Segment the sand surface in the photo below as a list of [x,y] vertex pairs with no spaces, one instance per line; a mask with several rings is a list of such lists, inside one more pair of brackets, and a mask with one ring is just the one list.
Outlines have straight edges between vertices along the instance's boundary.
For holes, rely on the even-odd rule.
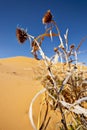
[[[42,87],[40,83],[40,81],[35,79],[35,75],[34,71],[41,62],[42,61],[37,61],[37,60],[25,57],[16,57],[12,58],[0,59],[0,130],[33,130],[29,119],[29,115],[28,115],[30,103],[32,99],[37,92],[42,89]],[[49,114],[50,117],[51,115],[51,120],[46,130],[59,130],[56,128],[54,129],[54,126],[57,126],[57,123],[60,119],[61,118],[60,113],[52,111],[50,111]],[[33,116],[35,124],[37,124],[37,118],[40,108],[40,104],[42,100],[43,96],[39,96],[33,106]],[[44,105],[42,110],[43,112],[44,114],[45,109]]]
[[[32,59],[24,57],[16,57],[14,58],[0,59],[0,130],[32,130],[32,127],[30,123],[28,115],[29,107],[31,100],[36,93],[41,89],[41,86],[39,82],[34,79],[34,74],[33,70],[34,70],[36,65],[37,65],[39,61],[37,61],[34,59]],[[39,105],[38,105],[39,103],[38,102],[35,109],[34,107],[36,114],[34,117],[35,122],[37,119],[37,117]]]

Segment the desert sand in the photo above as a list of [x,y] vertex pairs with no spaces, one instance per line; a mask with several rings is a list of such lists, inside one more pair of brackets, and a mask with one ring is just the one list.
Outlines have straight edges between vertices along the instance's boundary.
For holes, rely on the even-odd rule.
[[[36,79],[34,71],[41,62],[31,58],[23,57],[11,57],[13,58],[0,59],[0,130],[33,130],[29,118],[29,109],[30,103],[35,94],[41,90],[42,88],[40,81]],[[50,111],[49,114],[50,117],[51,115],[51,120],[47,128],[47,130],[59,130],[56,128],[53,127],[58,125],[57,124],[57,123],[60,119],[61,118],[60,113],[52,111]],[[37,124],[37,119],[40,108],[40,105],[43,98],[43,96],[39,96],[35,102],[33,106],[33,116],[35,124],[36,126]],[[43,105],[43,114],[45,110],[44,106]]]
[[[39,61],[38,61],[34,59],[23,57],[16,57],[12,58],[0,59],[0,130],[33,130],[29,120],[28,114],[29,108],[30,103],[34,95],[42,88],[39,81],[35,80],[34,75],[34,71],[33,71],[37,65]],[[38,106],[39,102],[37,102],[36,107],[35,109],[34,107],[35,113],[34,119],[36,123],[37,121],[37,117],[39,105]]]
[[[36,77],[34,71],[41,62],[31,58],[23,57],[11,57],[13,58],[0,59],[0,130],[33,130],[29,118],[29,108],[31,101],[35,94],[41,90],[42,88],[40,81],[36,79]],[[33,117],[35,125],[37,125],[37,119],[40,108],[40,105],[43,98],[43,94],[42,96],[39,96],[33,105]],[[54,128],[55,122],[55,118],[54,118],[56,113],[54,113],[51,111],[50,110],[51,120],[49,126],[48,125],[47,130],[53,130]],[[43,107],[43,112],[44,114],[45,107]],[[59,120],[57,119],[56,119],[57,121]],[[59,119],[59,114],[58,117]]]

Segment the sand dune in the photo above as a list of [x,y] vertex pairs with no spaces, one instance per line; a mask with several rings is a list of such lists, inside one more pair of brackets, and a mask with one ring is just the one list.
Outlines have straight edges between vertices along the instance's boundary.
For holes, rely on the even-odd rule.
[[[30,103],[35,94],[40,90],[41,90],[42,87],[39,81],[40,80],[36,80],[34,75],[35,75],[34,71],[41,62],[31,58],[21,57],[16,57],[12,58],[0,59],[0,130],[33,130],[32,126],[31,126],[28,114],[29,110]],[[56,128],[54,129],[54,126],[57,126],[57,123],[61,117],[59,113],[58,112],[50,111],[49,114],[50,117],[51,115],[51,120],[46,130],[56,130]],[[42,98],[40,95],[34,104],[33,110],[34,114],[33,116],[35,124],[37,124],[37,116],[39,112],[40,106],[41,100],[42,102]],[[45,110],[44,106],[43,109],[44,110]],[[58,117],[57,115],[58,113]]]
[[[33,97],[41,88],[41,86],[39,82],[35,80],[34,79],[34,72],[32,71],[38,63],[39,61],[34,60],[36,59],[32,59],[24,57],[16,57],[14,58],[0,59],[0,130],[32,130],[32,127],[29,120],[28,113],[30,102]],[[36,121],[37,117],[38,109],[39,105],[37,103],[37,109],[35,109],[36,115],[34,118]]]

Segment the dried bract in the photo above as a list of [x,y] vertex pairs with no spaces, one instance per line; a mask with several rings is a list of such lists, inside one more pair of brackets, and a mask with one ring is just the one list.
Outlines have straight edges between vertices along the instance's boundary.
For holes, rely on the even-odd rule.
[[32,43],[32,47],[34,52],[38,50],[38,47],[36,42],[34,40]]
[[70,47],[70,49],[74,49],[75,45],[73,43]]
[[27,32],[26,34],[25,30],[18,28],[16,30],[16,36],[19,42],[23,44],[27,39]]
[[50,23],[52,20],[52,15],[50,11],[51,10],[48,10],[42,19],[42,23],[45,24]]
[[58,50],[58,48],[54,48],[54,52],[57,52]]

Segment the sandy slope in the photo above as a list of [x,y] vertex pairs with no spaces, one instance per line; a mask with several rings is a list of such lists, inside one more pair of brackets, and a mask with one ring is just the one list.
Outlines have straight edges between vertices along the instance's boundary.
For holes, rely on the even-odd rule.
[[[40,83],[34,79],[34,74],[32,70],[34,70],[36,65],[40,62],[33,59],[22,57],[16,57],[14,58],[0,59],[0,130],[32,130],[32,127],[29,120],[28,115],[29,105],[31,100],[35,94],[36,93],[41,89]],[[37,103],[36,108],[38,109],[35,109],[36,114],[34,117],[35,122],[37,118],[36,117],[38,110],[39,106]]]
[[[15,58],[0,59],[0,130],[33,130],[33,129],[30,123],[28,115],[29,107],[31,101],[34,95],[42,88],[39,81],[40,80],[36,80],[34,75],[35,75],[34,71],[41,63],[41,61],[38,61],[34,59],[23,57],[13,57]],[[58,122],[61,116],[57,113],[59,112],[50,111],[49,114],[50,117],[51,115],[51,120],[47,128],[47,130],[57,130],[56,128],[54,129],[54,126],[57,126],[57,122]],[[39,112],[40,108],[39,107],[42,100],[42,97],[38,97],[38,98],[35,103],[33,108],[34,116],[33,114],[35,124],[37,124],[37,116]],[[45,107],[44,106],[42,110],[43,112],[45,111]]]

